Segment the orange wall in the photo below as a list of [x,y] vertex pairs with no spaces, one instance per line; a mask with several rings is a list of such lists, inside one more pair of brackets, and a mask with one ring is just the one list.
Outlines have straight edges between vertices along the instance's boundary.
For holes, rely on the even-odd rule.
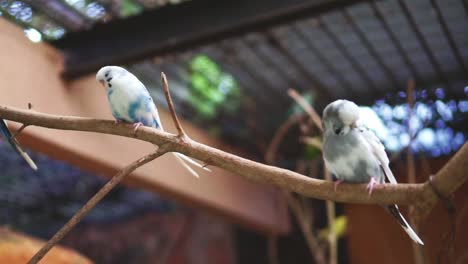
[[[29,102],[33,104],[33,109],[42,112],[57,114],[112,119],[106,100],[105,91],[95,80],[93,75],[86,76],[76,81],[66,82],[59,77],[63,66],[62,57],[55,49],[43,43],[37,44],[29,42],[18,27],[0,19],[0,56],[3,60],[0,64],[0,104],[25,108]],[[283,204],[271,187],[263,186],[249,182],[240,177],[213,167],[213,173],[200,172],[202,178],[196,179],[191,176],[168,154],[161,158],[137,170],[126,183],[132,183],[178,200],[189,206],[198,206],[225,216],[234,221],[243,223],[264,230],[283,232],[288,229],[288,223]],[[29,127],[20,135],[20,142],[33,149],[105,176],[109,176],[120,168],[154,149],[153,145],[132,139],[114,136],[90,133],[54,130],[36,127]],[[187,122],[183,122],[184,128],[193,139],[223,149],[222,144],[206,135],[203,131],[191,125]],[[168,112],[161,111],[161,118],[167,131],[175,131]]]

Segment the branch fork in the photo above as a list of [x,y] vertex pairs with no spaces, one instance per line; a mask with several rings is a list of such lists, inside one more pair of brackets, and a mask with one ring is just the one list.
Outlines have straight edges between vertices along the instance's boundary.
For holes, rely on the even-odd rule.
[[[79,210],[74,215],[33,257],[29,260],[28,264],[36,264],[66,235],[103,199],[106,195],[128,175],[138,168],[151,161],[158,158],[168,152],[171,147],[169,141],[159,144],[157,150],[131,163],[125,167],[116,174]],[[188,143],[190,139],[185,133],[177,117],[169,90],[168,86],[167,79],[164,73],[161,73],[163,87],[172,117],[178,131],[177,139],[182,143]],[[137,123],[132,126],[134,131],[134,137],[138,138],[137,131],[141,123]],[[12,137],[16,137],[21,131],[29,125],[29,123],[24,123],[20,128]],[[27,108],[31,109],[32,105],[29,103]]]

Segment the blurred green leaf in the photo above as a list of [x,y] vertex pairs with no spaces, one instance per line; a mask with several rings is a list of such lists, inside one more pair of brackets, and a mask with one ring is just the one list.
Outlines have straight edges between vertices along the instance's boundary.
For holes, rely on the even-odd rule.
[[190,78],[191,88],[191,94],[188,101],[198,112],[203,118],[207,119],[216,117],[217,113],[223,110],[229,113],[235,113],[239,108],[241,101],[241,95],[240,90],[234,77],[231,75],[222,71],[216,62],[215,62],[205,55],[197,55],[190,61],[189,66],[191,74]]
[[140,13],[143,11],[143,7],[132,0],[122,0],[121,2],[120,0],[121,7],[120,12],[120,16],[125,17],[127,17],[135,15]]
[[309,159],[307,160],[312,160],[320,156],[321,156],[321,149],[320,149],[313,145],[309,144],[305,144],[304,147],[304,158]]
[[[340,216],[336,218],[333,224],[333,227],[336,233],[337,238],[338,238],[342,237],[345,233],[347,228],[347,217],[345,216]],[[327,240],[330,233],[329,234],[330,230],[328,228],[324,228],[319,231],[319,235],[318,236],[320,240]]]

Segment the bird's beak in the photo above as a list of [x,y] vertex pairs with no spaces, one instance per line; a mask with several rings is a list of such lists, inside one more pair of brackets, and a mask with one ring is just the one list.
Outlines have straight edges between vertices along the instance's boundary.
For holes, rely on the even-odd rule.
[[105,86],[105,83],[103,79],[99,79],[99,83],[103,86]]

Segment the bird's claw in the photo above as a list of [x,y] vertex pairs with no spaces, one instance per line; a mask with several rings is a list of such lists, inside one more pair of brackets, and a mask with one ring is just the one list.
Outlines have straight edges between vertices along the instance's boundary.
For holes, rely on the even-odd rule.
[[136,134],[139,127],[143,125],[143,123],[139,122],[133,124],[134,130],[134,134]]
[[336,193],[338,185],[342,183],[344,181],[342,180],[338,180],[334,182],[334,190]]
[[371,195],[373,190],[376,184],[377,186],[378,182],[372,177],[369,182],[366,188],[367,192],[368,190],[369,196]]

